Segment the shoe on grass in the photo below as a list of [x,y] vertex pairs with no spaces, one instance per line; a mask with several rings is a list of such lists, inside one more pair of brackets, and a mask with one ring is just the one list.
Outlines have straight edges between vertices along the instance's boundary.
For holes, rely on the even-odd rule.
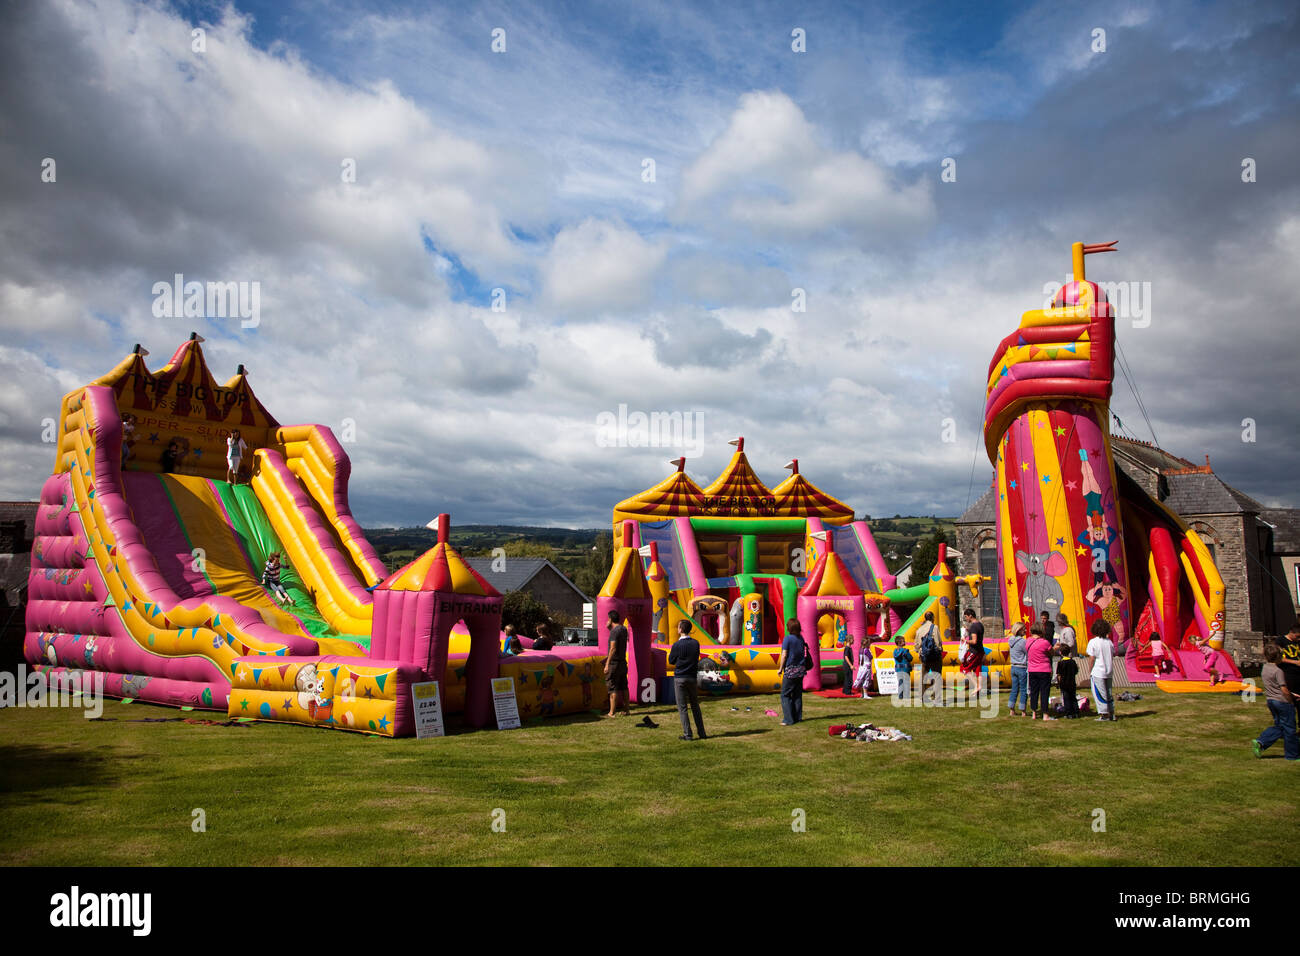
[[682,735],[678,739],[685,741],[690,741],[694,739],[690,736]]
[[1262,749],[1258,738],[1251,741],[1253,754],[1257,758],[1262,758]]

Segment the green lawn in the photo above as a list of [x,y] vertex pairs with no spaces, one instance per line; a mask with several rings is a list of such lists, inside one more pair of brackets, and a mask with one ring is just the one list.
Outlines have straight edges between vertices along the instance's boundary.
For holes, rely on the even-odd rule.
[[[659,729],[638,729],[631,720],[582,717],[532,723],[520,731],[461,734],[438,740],[393,740],[271,724],[212,726],[156,718],[216,717],[109,701],[97,722],[73,710],[0,710],[0,864],[598,864],[1195,865],[1297,864],[1297,764],[1282,761],[1279,743],[1264,761],[1252,757],[1248,741],[1268,724],[1266,706],[1225,695],[1165,695],[1152,689],[1140,702],[1122,704],[1119,723],[979,719],[979,710],[897,710],[886,701],[828,700],[807,695],[805,723],[785,729],[763,711],[780,707],[775,695],[705,701],[709,741],[680,742],[675,707],[648,708]],[[847,718],[897,726],[916,737],[912,742],[868,744],[828,737],[827,725]],[[192,832],[193,809],[206,811],[206,833]],[[792,831],[795,808],[806,812],[807,832]],[[1106,832],[1093,832],[1094,808],[1105,810]],[[492,832],[492,813],[505,810],[505,832]]]

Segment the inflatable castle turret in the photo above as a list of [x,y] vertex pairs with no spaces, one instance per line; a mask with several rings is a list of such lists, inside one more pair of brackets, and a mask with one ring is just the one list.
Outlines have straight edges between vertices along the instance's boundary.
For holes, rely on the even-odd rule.
[[502,595],[468,565],[449,543],[449,514],[438,515],[438,542],[434,547],[386,579],[373,590],[374,620],[371,647],[372,656],[417,664],[434,680],[446,674],[452,628],[462,620],[471,637],[465,676],[465,724],[478,729],[494,724],[491,681],[499,674]]
[[[602,656],[609,651],[609,612],[614,611],[629,630],[629,640],[627,650],[629,701],[652,703],[659,699],[656,693],[647,701],[642,689],[647,686],[656,686],[651,653],[653,634],[651,590],[641,558],[634,544],[635,524],[630,521],[624,523],[622,545],[615,553],[611,569],[596,600],[598,645]],[[645,685],[647,678],[652,684]]]
[[863,592],[846,568],[842,558],[834,550],[834,530],[827,528],[825,532],[826,546],[797,598],[797,612],[801,630],[813,653],[814,667],[805,674],[804,690],[821,690],[821,656],[816,643],[818,619],[827,614],[836,614],[843,617],[848,634],[854,644],[855,660],[859,659],[867,631],[866,611]]

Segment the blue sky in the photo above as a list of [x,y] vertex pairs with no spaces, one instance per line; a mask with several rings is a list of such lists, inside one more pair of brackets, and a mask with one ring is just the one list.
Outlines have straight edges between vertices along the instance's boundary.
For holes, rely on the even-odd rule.
[[[868,514],[960,512],[989,477],[978,436],[987,361],[998,340],[1068,272],[1070,242],[1120,239],[1120,252],[1093,263],[1092,279],[1151,285],[1150,324],[1120,324],[1120,340],[1161,444],[1190,460],[1208,453],[1223,478],[1269,504],[1299,505],[1289,277],[1299,252],[1297,17],[1293,4],[760,4],[96,3],[28,0],[0,11],[0,68],[8,95],[0,113],[0,498],[33,498],[50,466],[39,428],[66,391],[104,372],[137,341],[164,357],[197,325],[218,376],[246,362],[256,392],[281,421],[354,422],[352,506],[364,524],[420,524],[443,509],[460,521],[601,526],[617,501],[663,477],[679,453],[699,480],[715,476],[740,433],[761,476],[774,483],[791,456],[825,489]],[[264,323],[253,331],[219,320],[154,319],[148,289],[174,273],[261,283]],[[618,406],[703,416],[700,448],[602,443],[595,422]],[[1122,378],[1113,407],[1136,438],[1152,438]],[[31,173],[47,155],[60,160],[57,187]],[[1257,421],[1258,441],[1241,441],[1243,418]],[[1257,182],[1240,180],[1245,157],[1257,161]],[[340,162],[356,161],[356,183],[341,182]],[[191,50],[193,28],[206,29],[206,50]],[[940,181],[943,160],[956,161],[956,181]],[[806,53],[791,50],[793,29],[806,32]],[[491,50],[495,28],[505,30],[506,52]],[[940,439],[950,417],[958,440]]]

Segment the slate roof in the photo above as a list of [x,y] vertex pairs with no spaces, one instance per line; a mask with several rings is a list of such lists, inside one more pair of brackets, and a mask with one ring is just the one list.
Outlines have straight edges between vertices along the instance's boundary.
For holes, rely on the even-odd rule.
[[962,516],[957,519],[957,524],[992,524],[996,522],[996,516],[994,504],[994,489],[990,486],[984,493]]
[[469,565],[501,594],[523,589],[544,567],[549,567],[586,602],[591,601],[554,564],[545,558],[511,557],[505,558],[505,568],[500,571],[494,571],[492,566],[495,559],[489,556],[463,558]]
[[1263,520],[1274,526],[1273,541],[1273,550],[1275,554],[1300,554],[1300,509],[1265,509],[1260,516]]
[[1170,453],[1152,444],[1119,436],[1111,435],[1112,451],[1131,458],[1149,469],[1158,470],[1179,470],[1197,467],[1193,463]]
[[1265,510],[1259,502],[1247,495],[1232,488],[1212,473],[1196,473],[1192,474],[1171,474],[1166,477],[1169,493],[1162,503],[1181,516],[1220,514],[1234,514],[1248,512],[1261,512]]

